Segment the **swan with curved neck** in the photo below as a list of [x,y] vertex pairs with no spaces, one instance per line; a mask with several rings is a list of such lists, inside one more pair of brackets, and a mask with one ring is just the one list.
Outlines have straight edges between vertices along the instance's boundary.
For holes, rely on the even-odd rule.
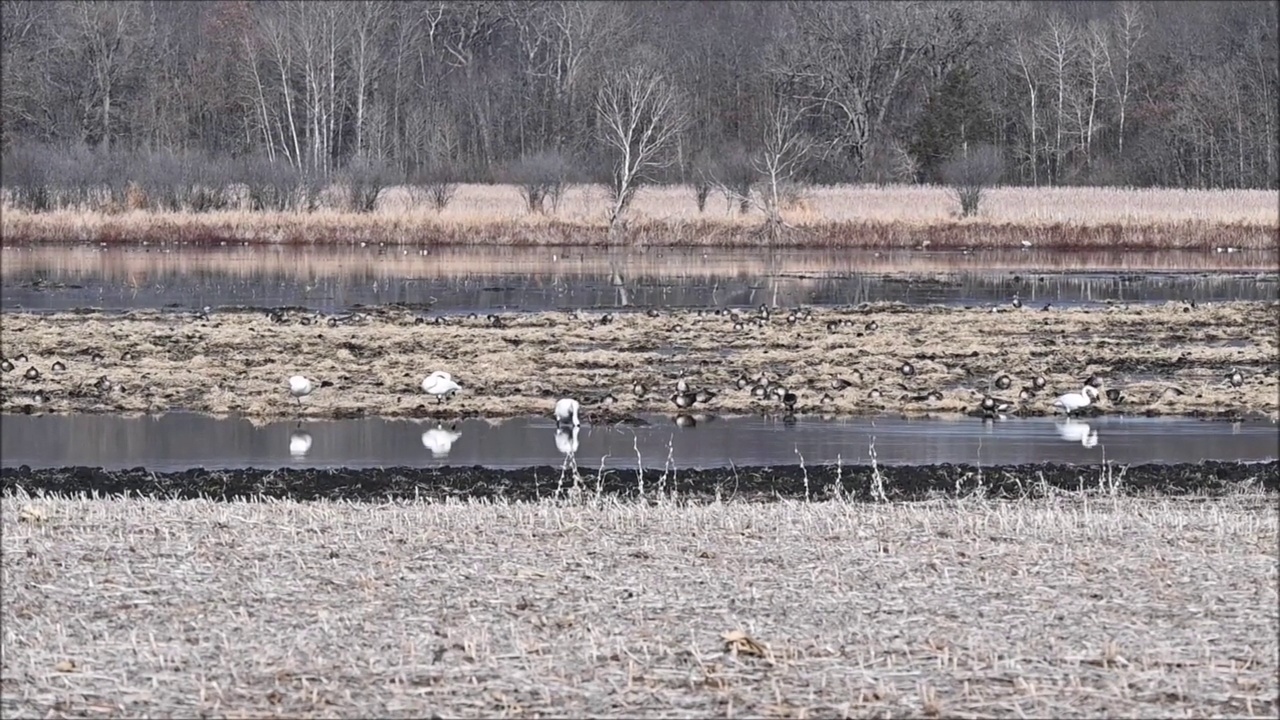
[[1080,393],[1068,393],[1060,396],[1052,402],[1054,407],[1063,409],[1069,415],[1075,411],[1088,406],[1098,399],[1098,392],[1096,388],[1091,385],[1085,385]]

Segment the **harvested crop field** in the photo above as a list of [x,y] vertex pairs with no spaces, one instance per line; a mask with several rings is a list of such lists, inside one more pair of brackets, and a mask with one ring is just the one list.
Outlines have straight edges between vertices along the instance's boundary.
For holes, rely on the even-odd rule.
[[1277,711],[1277,524],[1273,498],[1247,495],[1216,499],[1108,498],[1085,494],[1016,502],[946,500],[917,504],[797,503],[681,505],[622,503],[333,503],[38,499],[9,494],[1,501],[4,670],[1,701],[5,717],[102,716],[482,717],[523,716],[1013,717],[1188,716],[1274,717]]
[[95,497],[157,497],[175,499],[330,501],[380,502],[402,500],[535,502],[589,497],[597,500],[674,499],[689,503],[790,500],[909,501],[944,498],[1036,499],[1064,492],[1098,492],[1113,496],[1187,495],[1218,496],[1251,492],[1280,493],[1280,463],[1205,462],[1192,464],[1086,465],[1044,463],[1002,466],[958,464],[880,466],[858,465],[827,465],[665,470],[595,470],[581,466],[541,467],[505,470],[478,467],[349,469],[294,468],[219,470],[199,468],[169,472],[140,468],[116,471],[93,467],[32,468],[24,466],[0,469],[0,490],[5,494],[21,493]]
[[[682,372],[691,387],[718,393],[691,412],[717,414],[781,412],[782,404],[737,388],[738,378],[763,376],[799,394],[795,413],[833,415],[897,412],[913,415],[974,412],[985,392],[1011,403],[1010,415],[1047,415],[1054,395],[1078,390],[1090,376],[1120,397],[1102,400],[1084,412],[1228,417],[1279,416],[1277,302],[1230,302],[1206,304],[1123,305],[1043,310],[1039,307],[967,309],[880,304],[799,314],[792,323],[786,311],[735,316],[693,311],[615,314],[607,324],[598,313],[549,312],[468,318],[428,319],[424,308],[384,307],[331,319],[300,311],[214,311],[207,318],[187,313],[144,311],[112,314],[91,311],[53,314],[4,313],[0,344],[6,359],[26,355],[0,381],[0,411],[9,412],[153,413],[178,408],[216,414],[237,413],[262,421],[292,417],[300,411],[286,391],[288,376],[304,373],[320,386],[300,409],[305,418],[510,416],[549,413],[557,397],[576,396],[587,405],[610,392],[615,401],[583,408],[596,421],[616,421],[636,412],[676,412],[670,397]],[[442,405],[422,393],[418,383],[432,370],[448,370],[464,389]],[[1034,391],[1035,377],[1044,377],[1045,389]],[[1241,375],[1238,387],[1227,381],[1235,370]],[[1008,388],[994,384],[1008,374]]]

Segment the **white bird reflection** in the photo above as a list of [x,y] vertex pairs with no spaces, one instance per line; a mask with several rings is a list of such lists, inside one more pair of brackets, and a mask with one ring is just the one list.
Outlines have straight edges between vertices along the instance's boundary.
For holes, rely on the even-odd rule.
[[555,441],[558,451],[568,457],[574,456],[579,446],[579,426],[567,427],[557,427],[555,433]]
[[443,424],[438,424],[436,428],[428,430],[422,434],[421,439],[423,446],[430,451],[435,458],[447,457],[454,442],[460,437],[461,433],[457,431],[456,424],[447,429],[443,428]]
[[306,456],[312,445],[312,437],[308,432],[301,430],[296,430],[291,433],[289,445],[290,454],[295,458],[301,458]]
[[1083,447],[1090,448],[1095,447],[1098,443],[1098,432],[1092,429],[1088,423],[1071,420],[1055,424],[1060,436],[1064,440],[1072,442],[1079,442]]

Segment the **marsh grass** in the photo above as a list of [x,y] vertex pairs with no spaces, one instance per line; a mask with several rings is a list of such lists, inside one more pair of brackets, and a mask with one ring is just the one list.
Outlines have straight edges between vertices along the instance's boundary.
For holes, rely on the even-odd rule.
[[[1036,247],[1066,249],[1160,249],[1230,247],[1267,250],[1275,246],[1280,223],[1273,193],[1265,191],[1206,191],[1093,188],[992,188],[978,217],[954,218],[954,202],[941,186],[844,186],[808,189],[804,200],[782,214],[795,231],[766,244],[760,231],[764,218],[757,212],[699,212],[691,189],[684,187],[647,187],[637,195],[622,245],[725,247],[737,246],[907,248],[1020,248],[1024,240]],[[103,211],[90,207],[35,213],[8,206],[0,219],[0,233],[5,243],[174,241],[196,243],[248,242],[297,245],[372,242],[395,244],[527,246],[607,244],[607,191],[601,186],[581,185],[568,188],[553,213],[531,213],[518,185],[460,185],[445,209],[424,206],[410,187],[383,189],[372,213],[349,212],[338,199],[312,212],[231,210],[212,212]],[[342,197],[340,189],[329,188],[321,197]]]
[[1032,501],[947,500],[905,504],[598,502],[380,504],[47,499],[18,494],[0,499],[5,717],[207,715],[247,717],[568,716],[1000,717],[1193,716],[1274,717],[1277,709],[1277,520],[1271,499],[1245,494],[1218,499],[1123,498],[1069,493]]
[[[696,387],[717,391],[716,400],[694,411],[724,415],[781,412],[780,404],[757,399],[735,385],[738,376],[764,374],[800,394],[797,413],[834,416],[896,412],[916,415],[972,412],[987,392],[1012,398],[1038,374],[1047,378],[1047,390],[1015,407],[1026,414],[1048,414],[1054,396],[1078,389],[1091,374],[1124,393],[1123,404],[1101,404],[1103,411],[1158,415],[1238,413],[1280,416],[1275,303],[1233,302],[1202,304],[1194,310],[1183,304],[1007,311],[884,304],[844,310],[814,309],[810,318],[790,326],[781,311],[761,326],[734,330],[734,317],[686,312],[659,314],[626,313],[601,326],[593,314],[554,312],[504,314],[501,328],[484,318],[456,319],[445,325],[415,324],[416,312],[384,308],[333,328],[310,313],[292,313],[279,325],[260,312],[216,312],[208,319],[161,311],[38,314],[6,312],[0,328],[0,346],[7,357],[23,353],[43,372],[37,381],[24,380],[25,365],[0,376],[0,411],[21,412],[38,391],[48,395],[41,412],[158,412],[178,408],[216,414],[239,413],[257,422],[294,417],[300,412],[285,391],[285,378],[300,373],[335,385],[315,391],[303,404],[301,417],[503,417],[548,413],[556,398],[615,394],[611,414],[675,411],[668,397],[680,372]],[[417,388],[423,376],[435,369],[450,371],[465,389],[439,407]],[[819,400],[838,376],[854,383],[824,404]],[[991,383],[1004,372],[1014,381],[1007,394],[992,390]],[[905,379],[898,370],[905,359],[916,365],[916,375]],[[1234,368],[1246,377],[1240,388],[1225,382]],[[653,390],[637,399],[631,389],[639,381]],[[115,385],[106,392],[93,386],[104,375]],[[58,359],[67,365],[61,375],[46,371]],[[942,399],[922,397],[935,389]]]

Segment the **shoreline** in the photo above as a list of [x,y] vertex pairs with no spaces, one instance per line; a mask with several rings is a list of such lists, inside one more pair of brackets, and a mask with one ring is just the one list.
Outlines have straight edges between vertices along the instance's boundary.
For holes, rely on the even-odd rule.
[[[971,413],[987,394],[1013,403],[1006,415],[1050,415],[1053,396],[1078,390],[1090,376],[1120,396],[1087,409],[1086,415],[1099,412],[1172,416],[1280,417],[1275,302],[1239,301],[1190,305],[1180,304],[1003,310],[876,305],[845,309],[815,309],[792,320],[783,309],[762,320],[753,310],[737,315],[687,311],[601,315],[552,311],[441,320],[399,306],[370,307],[331,323],[308,311],[214,312],[208,316],[164,311],[3,313],[0,343],[6,358],[28,357],[0,376],[0,412],[158,413],[177,408],[214,415],[235,414],[264,421],[300,417],[284,381],[293,374],[309,375],[318,389],[303,402],[301,419],[365,417],[449,419],[547,414],[559,397],[575,397],[584,402],[584,415],[596,422],[645,413],[678,414],[670,398],[679,377],[717,397],[684,411],[693,414],[783,414],[782,405],[737,387],[738,378],[763,376],[798,393],[794,414],[845,416],[887,413],[911,415]],[[435,370],[449,371],[464,390],[441,405],[418,388],[423,376]],[[1238,369],[1242,383],[1232,387],[1226,377]],[[1044,389],[1019,396],[1042,377]],[[34,381],[23,377],[29,366],[40,374]],[[996,388],[1001,375],[1009,375],[1007,388]]]

